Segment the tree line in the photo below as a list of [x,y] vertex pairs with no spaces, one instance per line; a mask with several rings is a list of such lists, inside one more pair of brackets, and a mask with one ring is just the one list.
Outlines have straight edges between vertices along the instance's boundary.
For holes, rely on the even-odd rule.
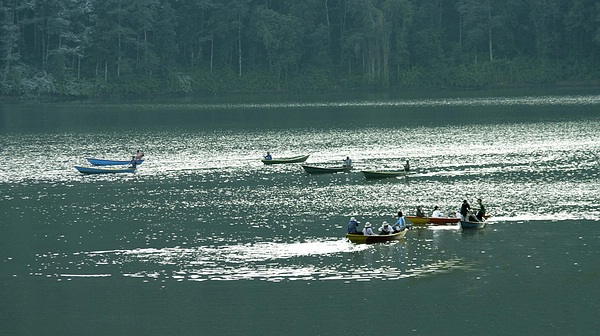
[[600,3],[594,0],[291,0],[0,0],[0,96],[49,95],[79,96],[137,94],[283,90],[311,91],[342,88],[446,87],[457,88],[476,88],[493,86],[550,85],[563,82],[594,83],[600,76]]

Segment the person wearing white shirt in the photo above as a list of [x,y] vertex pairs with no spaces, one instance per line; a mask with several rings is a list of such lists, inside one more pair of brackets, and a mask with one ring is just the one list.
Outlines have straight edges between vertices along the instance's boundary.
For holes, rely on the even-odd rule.
[[443,217],[443,215],[441,211],[440,211],[438,206],[436,206],[435,205],[434,210],[431,217],[435,218],[439,218]]
[[372,226],[370,222],[366,222],[364,227],[362,231],[363,233],[363,235],[371,236],[375,235],[375,234],[372,229]]
[[394,233],[394,230],[385,220],[382,225],[379,229],[379,235],[389,235]]

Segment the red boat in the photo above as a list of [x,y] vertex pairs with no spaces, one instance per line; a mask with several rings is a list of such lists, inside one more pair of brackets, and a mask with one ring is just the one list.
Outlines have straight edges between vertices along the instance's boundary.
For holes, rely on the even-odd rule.
[[409,220],[413,225],[420,226],[431,224],[434,225],[448,225],[457,224],[460,220],[460,218],[449,217],[426,217],[408,216],[404,217]]
[[460,220],[460,218],[455,218],[457,217],[452,218],[440,217],[431,217],[430,219],[429,217],[429,222],[434,225],[449,225],[457,224]]

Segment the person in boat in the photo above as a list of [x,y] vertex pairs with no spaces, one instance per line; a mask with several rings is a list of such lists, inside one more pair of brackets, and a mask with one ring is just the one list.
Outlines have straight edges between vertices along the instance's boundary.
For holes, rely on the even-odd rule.
[[394,233],[394,230],[390,224],[385,221],[384,221],[379,229],[379,235],[389,235]]
[[141,150],[137,150],[135,158],[135,160],[141,160],[143,158],[144,154]]
[[443,217],[443,215],[441,211],[440,211],[438,206],[434,206],[434,209],[432,214],[431,217],[435,218],[439,218]]
[[460,213],[462,217],[462,220],[469,220],[466,218],[468,218],[467,216],[470,211],[470,206],[467,200],[463,200],[463,202],[461,206]]
[[484,205],[482,203],[482,199],[478,197],[477,201],[479,208],[476,214],[476,218],[480,221],[483,221],[483,219],[485,215],[486,210]]
[[267,153],[264,157],[265,160],[272,160],[272,156],[271,156],[270,152],[267,152]]
[[392,227],[395,233],[396,232],[400,232],[406,229],[408,229],[410,228],[407,224],[403,214],[402,211],[398,211],[398,216],[397,214],[398,219],[394,225]]
[[349,157],[348,155],[344,161],[343,159],[343,167],[351,167],[352,165],[352,161]]
[[409,160],[407,159],[405,164],[404,165],[404,171],[407,172],[411,169],[410,168]]
[[425,217],[425,214],[424,214],[422,206],[417,206],[416,211],[416,216],[419,217]]
[[373,232],[372,227],[372,226],[370,222],[366,222],[364,227],[362,231],[363,235],[367,235],[370,236],[377,235]]
[[132,156],[131,160],[129,164],[129,168],[131,168],[135,169],[137,165],[137,161],[135,156]]
[[350,234],[362,234],[362,232],[358,230],[358,227],[360,223],[361,222],[357,221],[355,217],[351,217],[347,227],[347,232]]

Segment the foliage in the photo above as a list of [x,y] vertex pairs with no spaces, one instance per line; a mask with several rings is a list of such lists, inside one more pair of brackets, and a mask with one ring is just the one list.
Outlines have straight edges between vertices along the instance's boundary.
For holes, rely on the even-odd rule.
[[307,0],[303,1],[225,0],[0,0],[0,96],[30,96],[47,95],[70,96],[218,93],[232,91],[321,91],[339,88],[434,87],[478,88],[494,86],[551,85],[559,83],[594,83],[599,81],[600,64],[597,60],[600,50],[600,5],[593,0],[496,1],[488,0]]

